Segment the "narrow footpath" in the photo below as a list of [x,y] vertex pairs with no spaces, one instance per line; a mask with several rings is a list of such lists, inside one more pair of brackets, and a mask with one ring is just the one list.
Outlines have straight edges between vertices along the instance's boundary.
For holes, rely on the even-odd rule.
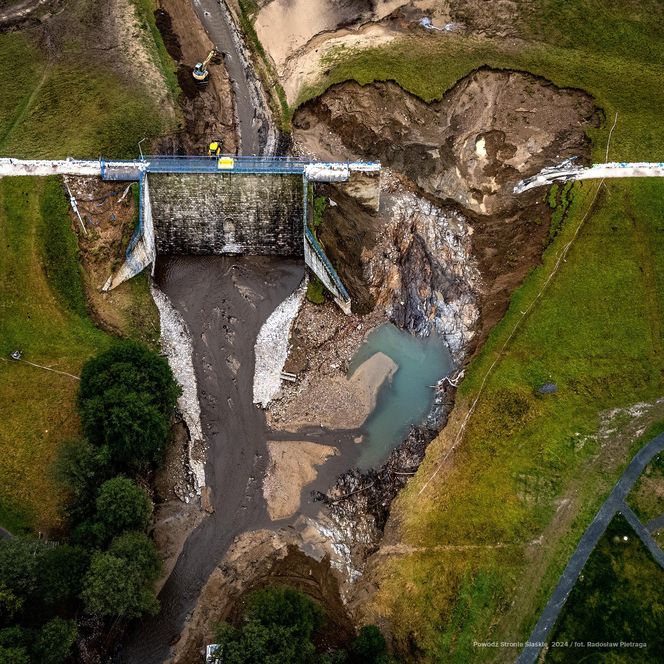
[[650,535],[651,529],[643,525],[626,503],[626,499],[633,486],[653,457],[664,450],[664,433],[656,437],[638,451],[580,540],[562,575],[554,591],[542,613],[517,661],[518,664],[534,664],[582,570],[610,522],[617,513],[622,513],[658,563],[664,568],[664,554]]

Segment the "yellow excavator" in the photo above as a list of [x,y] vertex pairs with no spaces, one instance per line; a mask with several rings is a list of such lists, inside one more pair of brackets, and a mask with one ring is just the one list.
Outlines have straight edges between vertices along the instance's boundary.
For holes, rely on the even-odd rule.
[[198,84],[204,84],[208,82],[209,74],[208,66],[211,62],[219,57],[220,53],[215,47],[209,53],[203,62],[200,62],[196,64],[192,72],[192,76]]
[[209,144],[208,152],[208,156],[213,157],[219,157],[221,153],[221,146],[219,142],[214,141]]

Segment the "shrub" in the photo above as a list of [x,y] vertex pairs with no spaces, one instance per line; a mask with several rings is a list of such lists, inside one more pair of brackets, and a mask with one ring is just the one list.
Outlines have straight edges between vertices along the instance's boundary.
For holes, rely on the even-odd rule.
[[377,626],[372,625],[362,627],[357,637],[354,641],[351,647],[349,661],[353,664],[387,664],[390,660],[385,639]]
[[325,302],[324,285],[316,276],[312,276],[307,286],[307,291],[306,296],[308,300],[314,304],[322,304]]
[[116,477],[105,482],[101,487],[96,501],[97,521],[103,524],[107,534],[111,537],[128,530],[144,530],[148,525],[152,510],[152,504],[146,493],[133,480],[123,477]]
[[276,586],[256,591],[249,596],[243,626],[238,629],[226,624],[219,625],[216,635],[225,664],[278,664],[285,662],[296,664],[307,664],[319,661],[312,640],[313,633],[323,622],[323,613],[321,608],[303,593],[288,587]]

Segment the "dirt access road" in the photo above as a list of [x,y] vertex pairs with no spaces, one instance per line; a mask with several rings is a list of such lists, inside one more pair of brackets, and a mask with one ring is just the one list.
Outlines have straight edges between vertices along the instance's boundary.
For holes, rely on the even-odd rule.
[[245,56],[241,51],[238,33],[233,24],[229,13],[224,4],[218,0],[195,0],[194,7],[199,18],[216,48],[225,53],[224,63],[232,84],[239,138],[238,154],[249,155],[261,155],[261,133],[259,129],[263,123],[258,117],[264,117],[263,109],[257,107],[259,96],[256,78],[248,68]]
[[303,275],[303,264],[300,260],[268,257],[182,256],[158,258],[156,280],[186,321],[192,336],[194,351],[194,365],[199,385],[202,421],[208,447],[206,482],[211,488],[214,513],[207,516],[188,538],[173,570],[160,593],[161,612],[137,623],[128,636],[121,660],[132,664],[161,663],[168,658],[170,645],[177,641],[187,614],[191,612],[203,586],[235,537],[243,531],[270,525],[262,493],[262,480],[268,460],[265,415],[253,402],[254,345],[259,329],[270,314],[299,284]]

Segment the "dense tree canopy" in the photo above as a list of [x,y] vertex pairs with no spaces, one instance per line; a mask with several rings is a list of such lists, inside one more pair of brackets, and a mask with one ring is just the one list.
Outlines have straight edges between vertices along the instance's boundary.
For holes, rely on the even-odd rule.
[[116,470],[132,469],[158,464],[162,457],[169,430],[170,420],[179,392],[179,388],[165,359],[141,345],[133,342],[123,342],[87,362],[82,371],[79,393],[79,407],[85,433],[89,441],[95,445],[107,448]]
[[81,592],[82,586],[82,580],[89,564],[90,554],[81,547],[64,544],[59,546],[46,549],[43,554],[38,572],[38,593],[44,604],[54,607],[60,607],[74,602]]
[[56,617],[44,625],[38,633],[33,645],[34,659],[42,664],[62,664],[70,654],[77,637],[77,629],[75,623],[70,620],[66,620]]
[[113,475],[109,451],[106,447],[97,447],[92,445],[85,439],[71,441],[63,445],[55,465],[55,474],[61,485],[68,492],[67,511],[71,523],[78,523],[91,515],[95,508],[95,499],[100,485]]
[[159,572],[160,562],[152,542],[142,533],[127,533],[114,540],[108,551],[94,554],[90,567],[85,577],[82,595],[86,610],[90,613],[108,617],[136,618],[146,613],[155,614],[159,607],[152,585]]
[[38,569],[43,553],[43,547],[38,541],[20,538],[12,538],[12,539],[0,541],[0,582],[16,596],[25,600],[33,595],[37,589],[38,577]]
[[289,661],[295,664],[307,664],[316,660],[316,653],[312,638],[313,633],[323,622],[323,613],[321,608],[301,592],[285,586],[275,586],[256,591],[249,596],[245,615],[246,619],[241,628],[236,629],[228,625],[221,625],[216,638],[222,646],[223,662],[231,664],[251,663],[278,664]]

